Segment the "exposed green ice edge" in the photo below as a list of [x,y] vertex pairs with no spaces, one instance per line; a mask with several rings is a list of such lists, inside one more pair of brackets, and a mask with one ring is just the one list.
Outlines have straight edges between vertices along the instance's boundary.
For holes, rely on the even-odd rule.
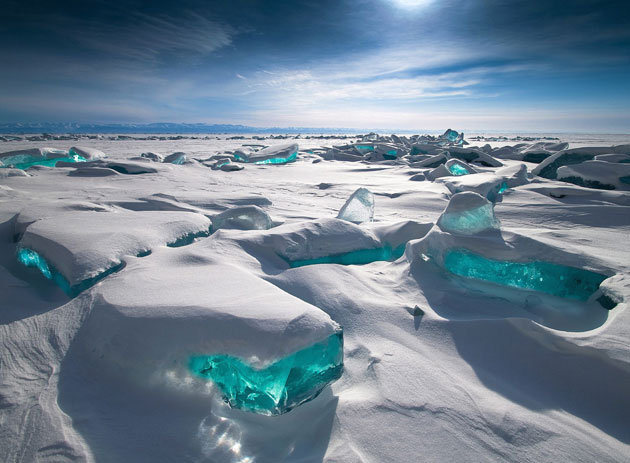
[[169,247],[180,247],[188,245],[193,243],[197,238],[206,237],[210,236],[212,233],[212,227],[208,228],[208,229],[193,233],[190,233],[178,238],[174,241],[166,244]]
[[394,149],[394,150],[387,151],[387,152],[383,154],[384,159],[391,160],[393,160],[397,158],[398,151]]
[[[284,157],[272,158],[254,162],[252,164],[256,165],[277,164],[282,164],[292,162],[296,160],[298,155],[297,151],[285,158]],[[237,154],[233,155],[237,161],[244,162],[248,163],[249,161]]]
[[192,373],[203,378],[213,381],[221,391],[225,401],[232,407],[266,415],[276,415],[288,412],[303,403],[314,399],[325,386],[341,377],[343,370],[343,333],[339,331],[322,341],[281,359],[261,369],[256,369],[237,357],[222,354],[194,356],[190,358],[189,367]]
[[604,275],[587,270],[555,264],[547,262],[536,261],[524,263],[492,260],[475,254],[465,249],[454,249],[447,252],[444,259],[444,264],[447,270],[457,275],[469,278],[488,281],[508,286],[538,291],[560,297],[585,301],[598,290],[600,284],[608,277]]
[[19,248],[17,252],[17,258],[18,262],[27,267],[33,267],[38,269],[44,277],[52,281],[60,287],[69,297],[73,298],[85,290],[91,287],[104,278],[120,270],[124,267],[124,263],[118,264],[99,274],[94,277],[84,280],[75,285],[71,285],[61,273],[53,266],[47,263],[43,256],[33,250],[26,248]]
[[9,161],[3,160],[0,164],[0,168],[6,168],[10,167],[24,170],[32,166],[38,165],[51,167],[55,167],[58,162],[65,162],[74,163],[85,162],[86,159],[78,155],[74,155],[72,156],[59,158],[49,159],[42,159],[25,162],[12,163]]
[[363,265],[378,261],[392,261],[398,259],[404,254],[405,248],[405,243],[395,248],[389,246],[385,246],[380,248],[366,249],[354,251],[346,253],[333,255],[310,259],[288,261],[291,268],[295,268],[305,266],[319,264]]
[[375,149],[373,145],[355,145],[356,149],[360,150],[373,151]]
[[448,169],[453,175],[458,176],[467,175],[471,173],[464,167],[458,164],[452,164]]

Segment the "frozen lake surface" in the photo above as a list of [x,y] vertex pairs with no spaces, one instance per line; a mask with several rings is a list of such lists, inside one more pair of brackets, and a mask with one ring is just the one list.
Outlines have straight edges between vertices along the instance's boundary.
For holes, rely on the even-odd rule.
[[370,136],[253,138],[261,135],[204,135],[164,141],[139,134],[123,140],[107,134],[95,139],[1,141],[0,152],[51,147],[62,151],[38,151],[48,160],[81,152],[86,161],[20,169],[0,168],[0,448],[6,461],[189,462],[581,461],[623,462],[630,456],[630,246],[629,135],[470,133],[464,146],[453,137]]

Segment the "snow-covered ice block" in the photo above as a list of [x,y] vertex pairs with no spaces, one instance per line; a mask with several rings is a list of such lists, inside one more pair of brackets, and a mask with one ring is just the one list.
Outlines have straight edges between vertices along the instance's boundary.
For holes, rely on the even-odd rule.
[[69,152],[69,156],[78,156],[87,160],[93,160],[105,158],[106,154],[102,151],[94,148],[86,147],[75,147],[70,148]]
[[209,235],[210,219],[200,214],[185,212],[160,211],[124,212],[105,212],[73,211],[63,213],[36,221],[28,225],[19,243],[20,247],[35,251],[44,258],[49,265],[55,267],[68,282],[71,287],[77,286],[84,281],[95,277],[122,263],[124,257],[136,255],[159,246],[170,244],[174,245],[180,240],[199,234]]
[[501,194],[505,192],[508,188],[506,180],[503,176],[499,176],[492,173],[478,173],[456,177],[447,177],[438,179],[437,182],[443,182],[450,192],[454,194],[466,191],[474,192],[483,196],[492,202],[496,202]]
[[40,166],[55,167],[59,162],[75,163],[87,161],[86,159],[76,154],[70,154],[66,151],[52,148],[34,148],[30,149],[18,150],[0,154],[0,167],[11,167],[21,169],[26,169],[35,166]]
[[[233,233],[223,236],[219,231],[215,238],[220,235],[223,240],[229,239],[237,243],[242,247],[247,249],[250,254],[257,255],[259,259],[278,257],[285,262],[304,261],[349,253],[369,249],[380,249],[385,245],[398,246],[402,242],[385,238],[381,241],[370,230],[346,221],[334,218],[321,218],[323,219],[281,225],[268,230],[255,233],[247,232]],[[276,259],[277,265],[282,262]],[[412,231],[411,236],[416,232]]]
[[434,155],[438,154],[441,149],[440,147],[433,144],[421,143],[416,143],[411,146],[410,155]]
[[334,147],[327,150],[323,157],[326,160],[331,160],[348,161],[352,162],[361,161],[364,159],[363,155],[357,153],[347,152]]
[[477,173],[477,170],[463,161],[456,159],[450,159],[444,164],[442,164],[426,174],[426,178],[430,180],[443,177],[458,176]]
[[[264,414],[279,414],[315,397],[326,385],[340,376],[343,366],[343,346],[340,327],[324,312],[244,270],[213,257],[213,249],[201,245],[175,253],[157,253],[149,259],[139,259],[129,264],[125,270],[104,281],[96,290],[94,306],[79,339],[90,363],[96,365],[99,372],[123,378],[142,387],[154,387],[157,383],[178,388],[190,383],[191,376],[212,380],[217,387],[216,391],[232,406]],[[177,277],[177,291],[173,290],[173,276]]]
[[121,174],[113,169],[105,167],[89,166],[84,167],[80,166],[74,170],[69,172],[67,176],[76,177],[97,177],[116,176]]
[[368,189],[361,187],[353,193],[339,211],[337,218],[354,223],[358,223],[369,222],[373,220],[374,212],[374,195]]
[[464,161],[468,163],[475,163],[489,167],[502,167],[503,163],[496,159],[492,156],[476,148],[448,147],[448,158],[456,158]]
[[70,284],[68,280],[51,264],[39,253],[31,249],[20,247],[17,251],[17,258],[18,262],[26,267],[34,267],[47,279],[52,281],[56,284],[70,297],[74,297],[83,291],[89,288],[104,278],[115,272],[123,268],[124,264],[122,263],[113,266],[103,272],[74,284]]
[[557,179],[557,169],[564,166],[579,164],[585,161],[593,160],[595,156],[614,153],[619,154],[630,154],[630,146],[626,145],[619,145],[612,147],[584,147],[564,150],[556,153],[552,156],[546,159],[532,171],[533,174],[550,179]]
[[244,169],[244,167],[235,163],[233,163],[230,158],[225,158],[217,159],[214,163],[210,165],[212,170],[220,170],[228,172],[242,170]]
[[176,152],[169,155],[164,158],[163,163],[168,163],[177,165],[181,165],[186,163],[188,159],[186,153],[182,152]]
[[611,153],[609,154],[605,154],[594,156],[594,160],[607,162],[614,163],[630,163],[630,155],[624,154]]
[[161,163],[164,159],[162,155],[158,153],[154,152],[143,152],[141,155],[142,158],[144,158],[148,159],[152,161]]
[[525,164],[516,165],[502,168],[495,171],[495,174],[503,178],[508,188],[514,188],[529,183],[527,168]]
[[430,168],[434,168],[438,167],[446,162],[447,158],[446,154],[441,153],[419,161],[413,163],[409,165],[415,168],[425,167]]
[[630,190],[630,164],[614,163],[604,161],[594,160],[592,161],[586,161],[582,163],[558,168],[557,173],[558,180],[564,181],[591,188],[610,190]]
[[478,194],[473,192],[464,192],[453,195],[446,208],[436,223],[443,231],[461,235],[472,235],[485,231],[499,228],[499,222],[495,215],[493,204],[485,198]]
[[299,148],[297,143],[290,143],[271,146],[249,154],[240,150],[234,153],[235,159],[239,161],[257,164],[282,164],[292,162],[297,159]]
[[[159,171],[156,165],[149,165],[153,163],[128,160],[98,160],[85,163],[78,166],[82,169],[88,169],[92,167],[105,168],[111,169],[122,174],[131,175],[135,175],[160,172]],[[166,170],[166,167],[162,168]]]
[[229,209],[212,217],[212,227],[213,231],[221,229],[256,230],[265,230],[269,229],[273,226],[273,222],[269,215],[262,209],[255,205],[249,205]]

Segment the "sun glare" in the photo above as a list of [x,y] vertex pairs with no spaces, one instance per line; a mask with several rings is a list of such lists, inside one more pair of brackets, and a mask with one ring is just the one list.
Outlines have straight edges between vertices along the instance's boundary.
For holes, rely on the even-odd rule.
[[434,0],[391,0],[392,4],[397,7],[403,9],[415,9],[429,5]]

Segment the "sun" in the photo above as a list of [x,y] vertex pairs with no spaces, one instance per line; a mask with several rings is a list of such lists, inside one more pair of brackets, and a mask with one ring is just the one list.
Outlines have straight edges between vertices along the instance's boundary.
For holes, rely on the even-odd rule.
[[403,9],[414,9],[427,6],[434,1],[432,0],[391,0],[392,4],[397,7]]

